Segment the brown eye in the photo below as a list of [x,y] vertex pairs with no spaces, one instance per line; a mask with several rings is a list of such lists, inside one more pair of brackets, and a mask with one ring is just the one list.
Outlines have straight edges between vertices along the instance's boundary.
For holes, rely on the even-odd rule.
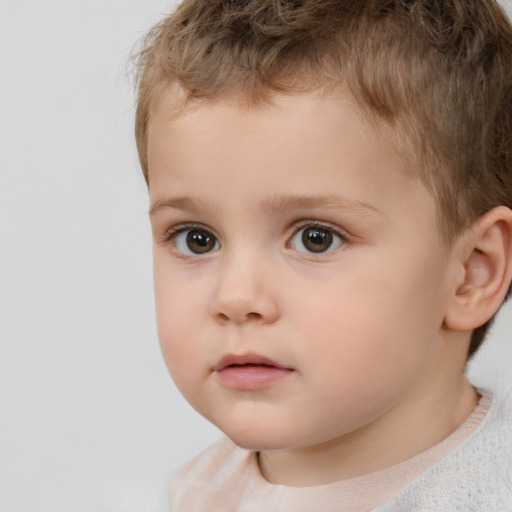
[[325,229],[319,228],[308,228],[303,231],[302,238],[303,245],[312,252],[324,252],[330,248],[333,240],[333,236],[331,232]]
[[207,230],[199,228],[192,229],[187,229],[182,231],[175,236],[175,246],[178,251],[186,255],[199,255],[208,253],[219,248],[219,243],[215,236]]
[[299,252],[308,253],[324,253],[329,252],[341,246],[343,242],[343,237],[327,227],[315,226],[310,226],[302,229],[297,232],[292,239],[290,246]]

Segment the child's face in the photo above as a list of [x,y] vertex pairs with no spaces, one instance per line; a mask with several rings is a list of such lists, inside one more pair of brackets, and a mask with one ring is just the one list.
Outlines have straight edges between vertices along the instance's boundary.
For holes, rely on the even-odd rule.
[[384,132],[368,124],[348,97],[339,94],[335,99],[304,95],[276,97],[276,108],[242,110],[234,103],[219,101],[199,106],[173,120],[163,97],[149,125],[149,152],[151,216],[154,239],[154,269],[158,328],[164,358],[175,381],[189,403],[242,446],[253,449],[283,449],[310,446],[364,431],[368,425],[386,421],[388,427],[426,398],[443,367],[442,325],[451,279],[450,257],[437,233],[435,201],[419,181],[404,176],[401,160]]

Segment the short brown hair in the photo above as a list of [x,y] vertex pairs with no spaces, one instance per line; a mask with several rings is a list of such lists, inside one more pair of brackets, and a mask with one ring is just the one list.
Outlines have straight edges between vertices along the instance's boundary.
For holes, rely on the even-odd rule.
[[[448,244],[479,217],[497,205],[512,207],[512,29],[505,14],[495,0],[184,0],[174,13],[164,19],[149,32],[136,56],[138,96],[136,118],[136,140],[143,173],[149,185],[147,157],[147,125],[160,92],[173,83],[185,93],[184,103],[197,99],[213,99],[236,94],[251,106],[270,102],[272,92],[290,93],[332,89],[341,85],[348,86],[354,96],[375,118],[392,125],[398,147],[403,150],[408,170],[420,178],[437,201],[440,232]],[[478,349],[492,320],[473,331],[469,352],[469,357]]]

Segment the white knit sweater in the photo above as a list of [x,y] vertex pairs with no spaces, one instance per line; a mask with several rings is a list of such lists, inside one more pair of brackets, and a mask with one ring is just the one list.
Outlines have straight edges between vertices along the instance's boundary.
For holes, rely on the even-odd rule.
[[512,389],[508,388],[494,393],[492,405],[488,413],[474,432],[441,461],[429,469],[386,503],[376,508],[373,512],[432,512],[436,511],[463,512],[512,512]]

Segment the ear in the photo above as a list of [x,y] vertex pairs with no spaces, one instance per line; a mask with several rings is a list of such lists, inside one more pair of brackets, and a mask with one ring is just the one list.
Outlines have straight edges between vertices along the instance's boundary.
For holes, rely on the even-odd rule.
[[453,329],[463,331],[470,331],[482,325],[492,318],[502,304],[512,279],[512,210],[504,206],[500,206],[493,209],[478,219],[459,240],[459,245],[456,249],[458,272],[459,277],[454,288],[445,317],[446,326]]

